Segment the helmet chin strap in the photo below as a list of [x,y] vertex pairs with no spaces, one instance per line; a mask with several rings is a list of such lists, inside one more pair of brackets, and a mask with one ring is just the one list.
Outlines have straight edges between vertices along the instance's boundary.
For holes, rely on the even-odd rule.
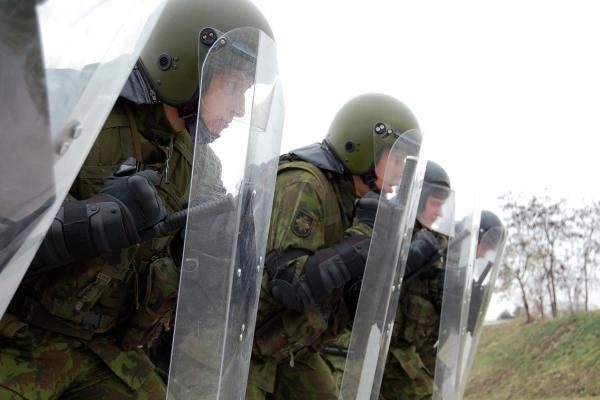
[[376,185],[376,183],[377,177],[373,168],[370,171],[365,174],[361,175],[361,178],[365,184],[369,187],[369,189],[373,191],[377,191],[379,190]]
[[198,111],[198,102],[196,101],[185,105],[178,108],[179,114],[185,122],[187,130],[191,135],[193,140],[200,144],[206,144],[211,143],[217,138],[211,134]]

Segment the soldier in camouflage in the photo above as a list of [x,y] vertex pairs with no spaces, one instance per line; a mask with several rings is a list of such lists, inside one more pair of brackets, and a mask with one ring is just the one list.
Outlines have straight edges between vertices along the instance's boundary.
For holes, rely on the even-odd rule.
[[[440,223],[444,216],[444,206],[451,194],[449,177],[438,164],[428,161],[418,211],[409,252],[387,360],[381,387],[380,398],[385,400],[402,399],[429,399],[432,395],[437,342],[443,291],[445,256],[449,236],[452,232],[452,228],[442,227]],[[449,219],[453,219],[453,215],[448,215]]]
[[[375,192],[381,189],[387,155],[386,151],[402,133],[418,128],[418,123],[408,108],[394,98],[379,94],[368,94],[352,99],[338,111],[323,142],[302,148],[282,156],[278,172],[256,328],[246,399],[337,399],[338,387],[332,377],[331,370],[319,353],[321,346],[337,337],[352,321],[343,299],[344,286],[360,277],[363,273],[379,197]],[[393,132],[383,142],[373,143],[373,128],[384,121]]]
[[[199,3],[182,0],[169,3],[97,139],[28,272],[0,323],[0,398],[79,398],[84,399],[165,398],[165,385],[144,351],[169,323],[175,307],[179,276],[179,263],[172,256],[173,235],[155,238],[147,233],[169,213],[184,208],[188,199],[193,157],[193,139],[201,146],[219,137],[224,122],[243,112],[243,92],[225,93],[219,88],[245,71],[234,68],[213,71],[199,100],[198,70],[212,42],[198,47],[199,30],[209,26],[225,32],[236,27],[251,25],[270,32],[268,25],[255,7],[244,0],[211,1]],[[197,187],[209,186],[212,193],[220,184],[221,161],[205,146],[198,161],[206,172]],[[178,68],[173,68],[173,58],[168,54],[177,55]],[[184,13],[186,19],[174,18]],[[198,101],[203,106],[198,113]]]

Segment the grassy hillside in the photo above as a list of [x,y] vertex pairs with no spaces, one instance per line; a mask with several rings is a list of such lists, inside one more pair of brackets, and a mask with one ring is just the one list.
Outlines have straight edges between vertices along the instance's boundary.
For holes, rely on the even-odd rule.
[[486,328],[483,333],[465,399],[516,399],[543,399],[552,400],[576,398],[581,399],[600,399],[600,311],[563,317],[550,321],[539,321],[528,324],[516,320]]

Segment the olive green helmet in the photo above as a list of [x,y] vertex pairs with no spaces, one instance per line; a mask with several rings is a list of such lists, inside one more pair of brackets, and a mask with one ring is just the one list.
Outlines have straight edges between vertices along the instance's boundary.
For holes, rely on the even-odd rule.
[[269,24],[257,7],[247,0],[169,0],[140,57],[140,63],[153,89],[161,101],[174,106],[179,106],[193,101],[198,94],[199,78],[202,65],[209,49],[215,42],[219,34],[241,27],[254,27],[273,37]]
[[400,101],[390,96],[382,94],[364,94],[352,99],[342,106],[335,116],[326,135],[325,142],[339,159],[350,174],[362,176],[373,172],[376,154],[380,153],[383,148],[390,147],[399,136],[409,131],[413,141],[420,142],[419,124],[411,111]]

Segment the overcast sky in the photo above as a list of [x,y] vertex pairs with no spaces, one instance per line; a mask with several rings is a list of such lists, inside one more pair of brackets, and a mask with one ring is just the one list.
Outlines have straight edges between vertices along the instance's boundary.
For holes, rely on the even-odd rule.
[[[425,154],[446,168],[456,192],[457,210],[469,209],[476,195],[482,208],[499,211],[497,197],[511,191],[520,198],[547,194],[555,198],[565,198],[573,204],[600,198],[600,187],[595,176],[600,128],[600,62],[597,0],[374,0],[366,1],[344,0],[253,0],[269,20],[278,44],[279,60],[286,105],[282,152],[322,140],[335,113],[346,101],[359,94],[370,92],[386,93],[403,101],[417,116],[425,136]],[[492,314],[505,305],[497,304]]]
[[[429,157],[447,168],[457,192],[457,202],[467,203],[474,192],[478,194],[481,207],[498,211],[497,197],[510,191],[523,198],[546,193],[555,198],[566,198],[574,204],[600,198],[600,188],[596,177],[600,128],[600,66],[598,8],[595,0],[504,0],[500,1],[468,0],[371,1],[311,0],[302,1],[254,0],[270,21],[278,43],[279,59],[286,100],[286,114],[282,151],[322,140],[337,109],[348,99],[365,92],[383,92],[396,97],[409,106],[417,116],[425,135]],[[497,303],[492,314],[497,314],[505,304]]]

